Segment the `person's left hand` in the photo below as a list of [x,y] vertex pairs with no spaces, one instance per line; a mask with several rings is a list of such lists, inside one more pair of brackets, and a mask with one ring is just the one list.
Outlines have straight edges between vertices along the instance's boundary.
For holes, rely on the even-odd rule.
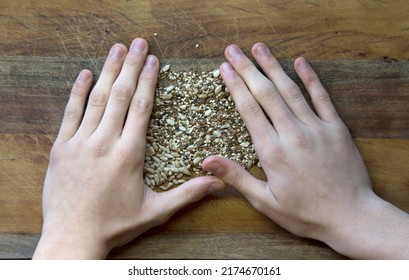
[[159,69],[159,63],[156,57],[148,54],[148,43],[142,39],[136,39],[132,44],[128,53],[125,46],[118,44],[113,46],[108,56],[99,79],[86,102],[92,82],[92,73],[88,70],[81,71],[74,85],[65,112],[61,128],[51,152],[50,159],[43,190],[43,215],[44,221],[42,235],[33,258],[104,258],[112,248],[127,243],[146,230],[164,222],[175,212],[186,205],[199,200],[208,194],[225,188],[225,184],[219,179],[213,176],[195,178],[172,190],[162,193],[155,193],[144,184],[143,171],[147,130],[154,99],[154,95]]

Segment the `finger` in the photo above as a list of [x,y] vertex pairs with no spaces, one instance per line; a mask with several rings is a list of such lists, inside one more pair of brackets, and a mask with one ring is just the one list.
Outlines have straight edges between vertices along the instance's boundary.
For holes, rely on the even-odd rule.
[[237,46],[233,45],[227,47],[225,53],[226,58],[240,76],[242,78],[252,94],[270,118],[278,132],[283,131],[294,125],[295,118],[283,100],[272,82],[263,75],[248,58],[243,53]]
[[144,157],[144,152],[146,139],[146,135],[151,113],[153,107],[155,92],[159,69],[159,61],[155,56],[149,55],[146,60],[138,80],[138,86],[131,102],[127,118],[122,135],[122,140],[126,142],[137,150],[142,157]]
[[[186,206],[200,200],[209,194],[224,190],[226,187],[225,183],[219,179],[213,176],[207,176],[205,177],[197,177],[188,181],[181,185],[176,188],[169,191],[158,194],[158,198],[155,202],[154,208],[157,216],[163,216],[162,220],[166,220],[177,211]],[[156,212],[160,211],[160,213]]]
[[263,111],[255,98],[249,91],[245,83],[227,61],[220,66],[221,73],[223,80],[230,91],[231,95],[244,122],[253,140],[256,150],[260,149],[270,141],[277,139],[277,134],[272,126],[267,119]]
[[98,80],[90,95],[83,121],[80,127],[80,132],[88,136],[92,134],[98,126],[104,113],[111,88],[120,71],[126,52],[126,47],[121,44],[115,44],[112,48],[106,60]]
[[322,85],[317,75],[309,64],[304,57],[300,57],[294,62],[295,69],[298,75],[304,84],[311,97],[314,107],[319,117],[323,120],[328,122],[340,120],[339,116],[332,102],[328,93]]
[[257,201],[260,201],[261,197],[260,197],[263,188],[267,184],[263,181],[258,179],[253,176],[242,167],[236,163],[226,158],[218,156],[210,156],[203,161],[202,166],[206,171],[210,172],[222,180],[227,184],[232,186],[244,195],[252,204]]
[[262,43],[256,43],[252,49],[252,54],[265,73],[272,81],[287,105],[295,116],[303,123],[307,123],[316,120],[316,116],[306,101],[300,90],[293,80],[289,78],[277,60],[272,54],[266,45]]
[[148,43],[143,39],[139,38],[134,40],[124,61],[120,74],[112,86],[107,105],[99,128],[106,135],[120,135],[122,131],[126,114],[128,110],[130,102],[137,86],[137,82],[148,52]]
[[57,141],[65,142],[75,135],[80,125],[83,115],[85,108],[86,101],[90,88],[92,84],[92,75],[91,71],[87,70],[82,70],[78,76],[74,84],[71,92],[70,97],[64,112],[64,115],[60,130],[57,139]]

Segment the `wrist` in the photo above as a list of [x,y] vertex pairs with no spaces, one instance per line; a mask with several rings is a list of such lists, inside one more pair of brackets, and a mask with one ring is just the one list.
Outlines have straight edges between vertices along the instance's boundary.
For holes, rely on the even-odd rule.
[[320,240],[324,242],[338,252],[352,258],[363,259],[386,259],[408,257],[408,246],[401,243],[406,239],[409,232],[409,216],[404,212],[377,196],[375,193],[371,192],[366,198],[359,201],[359,203],[354,202],[354,206],[350,205],[348,209],[340,213],[331,225],[327,229]]
[[90,233],[76,231],[71,229],[69,230],[62,229],[56,230],[43,227],[43,230],[38,244],[32,259],[105,259],[109,251],[107,244],[103,240],[98,238],[98,235],[94,235]]

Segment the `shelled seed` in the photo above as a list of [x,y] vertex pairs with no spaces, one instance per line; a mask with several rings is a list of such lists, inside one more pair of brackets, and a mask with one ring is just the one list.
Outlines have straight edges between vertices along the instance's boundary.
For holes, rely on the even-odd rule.
[[249,168],[258,162],[250,136],[236,108],[234,103],[221,79],[219,69],[199,72],[195,71],[181,71],[177,72],[172,70],[170,64],[166,64],[161,68],[158,86],[155,93],[154,106],[148,128],[144,169],[145,183],[151,188],[165,191],[182,183],[187,179],[200,175],[209,174],[199,166],[205,157],[212,155],[219,155],[227,157],[239,163],[245,168]]

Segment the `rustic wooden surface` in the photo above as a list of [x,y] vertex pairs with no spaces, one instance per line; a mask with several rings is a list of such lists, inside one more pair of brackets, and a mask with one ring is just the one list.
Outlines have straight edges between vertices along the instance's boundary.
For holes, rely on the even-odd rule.
[[[173,66],[181,69],[216,67],[222,59],[223,48],[231,43],[239,44],[248,54],[253,42],[265,41],[299,84],[291,65],[295,57],[302,55],[310,59],[330,93],[338,110],[350,129],[368,167],[375,190],[380,196],[409,212],[409,56],[409,4],[406,0],[386,1],[354,0],[336,1],[252,1],[246,0],[222,1],[56,1],[2,0],[0,4],[0,105],[0,258],[30,258],[35,248],[41,229],[41,191],[49,152],[58,129],[71,84],[77,72],[84,67],[91,68],[97,75],[108,49],[115,42],[130,43],[134,37],[144,37],[149,41],[152,53],[171,62]],[[344,258],[322,243],[293,236],[258,213],[235,190],[228,190],[186,208],[164,225],[151,230],[128,245],[113,250],[108,258],[240,258],[325,259]],[[251,171],[258,176],[263,176],[256,168]]]

